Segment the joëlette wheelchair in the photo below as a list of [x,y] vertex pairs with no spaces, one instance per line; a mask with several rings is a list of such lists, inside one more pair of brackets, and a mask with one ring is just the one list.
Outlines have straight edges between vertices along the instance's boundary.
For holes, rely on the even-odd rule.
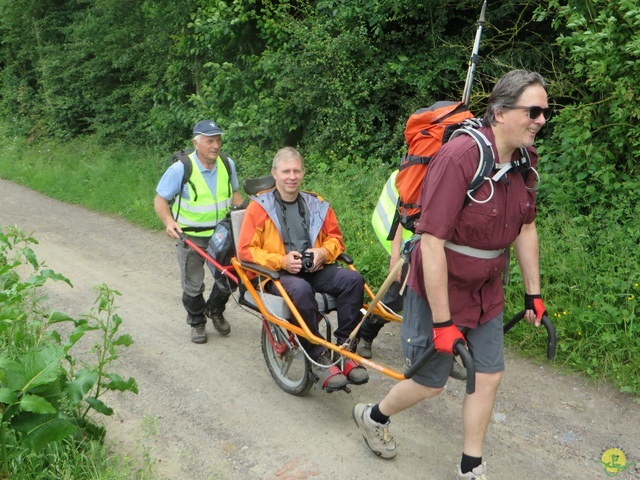
[[[238,304],[259,313],[262,322],[261,341],[262,352],[270,373],[277,384],[287,393],[298,396],[306,395],[318,380],[312,371],[312,361],[298,339],[303,338],[312,343],[322,345],[335,353],[334,357],[352,359],[373,370],[401,381],[414,375],[435,352],[433,345],[426,350],[422,357],[402,373],[365,358],[350,350],[348,345],[336,345],[331,340],[332,329],[329,314],[336,309],[336,299],[330,295],[319,293],[315,295],[321,316],[318,330],[324,333],[322,337],[313,335],[280,282],[280,272],[252,263],[240,261],[235,255],[231,260],[231,265],[221,265],[207,253],[183,236],[183,241],[207,261],[211,267],[226,276],[229,281],[239,286]],[[363,302],[364,317],[374,314],[388,321],[402,322],[402,317],[389,309],[379,301],[386,288],[396,275],[392,272],[376,295],[365,282],[365,293],[370,302]],[[472,356],[463,344],[457,344],[456,349],[467,371],[466,392],[472,394],[475,390],[475,370]],[[267,176],[244,180],[243,187],[248,196],[275,186],[273,177]],[[238,249],[237,241],[244,214],[244,209],[230,211],[233,239],[236,253]],[[554,359],[556,336],[554,327],[545,315],[542,321],[548,332],[547,358]],[[352,258],[343,253],[338,259],[342,267],[355,270]],[[261,286],[265,279],[272,281],[280,295],[275,295],[264,291]],[[505,333],[524,317],[523,310],[503,325]],[[249,271],[256,275],[253,280],[249,278]],[[349,386],[342,388],[349,393]]]
[[[403,374],[366,359],[354,352],[350,351],[347,345],[337,345],[331,341],[332,328],[329,313],[336,309],[336,299],[330,295],[319,293],[315,294],[321,316],[319,324],[322,337],[317,336],[312,333],[281,284],[279,272],[248,262],[242,262],[236,256],[231,261],[241,283],[239,303],[259,312],[262,320],[261,347],[267,366],[273,378],[284,391],[296,395],[305,395],[317,381],[311,369],[312,362],[298,339],[303,338],[314,344],[319,344],[345,358],[351,358],[365,366],[399,379],[404,378]],[[246,193],[250,195],[275,186],[271,175],[257,179],[245,180],[243,185]],[[389,321],[403,321],[401,316],[387,309],[379,302],[369,312]],[[244,214],[243,210],[231,211],[232,229],[236,242]],[[267,278],[271,281],[280,295],[273,295],[262,290],[261,286]],[[342,267],[355,270],[352,259],[343,253],[338,260]],[[365,294],[371,299],[376,298],[370,287],[365,283]],[[249,279],[248,272],[258,275],[253,280]],[[368,309],[369,303],[363,303],[363,309]]]

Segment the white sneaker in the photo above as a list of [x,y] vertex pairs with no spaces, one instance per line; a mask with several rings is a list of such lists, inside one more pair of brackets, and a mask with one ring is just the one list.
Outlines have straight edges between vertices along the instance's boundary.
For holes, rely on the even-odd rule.
[[457,480],[488,480],[485,474],[486,472],[486,465],[487,464],[483,463],[469,472],[463,474],[459,465],[458,464],[457,471]]
[[383,424],[373,421],[370,416],[372,405],[361,403],[354,406],[352,412],[352,416],[357,426],[361,431],[364,439],[371,451],[382,458],[391,459],[397,455],[396,443],[392,435],[388,429],[390,422]]

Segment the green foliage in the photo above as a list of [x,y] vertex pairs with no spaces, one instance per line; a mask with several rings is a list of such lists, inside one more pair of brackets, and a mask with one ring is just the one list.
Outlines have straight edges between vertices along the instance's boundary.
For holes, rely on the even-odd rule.
[[[478,0],[425,0],[417,3],[403,0],[291,2],[244,0],[190,0],[147,2],[140,0],[112,0],[57,2],[0,0],[0,37],[4,47],[0,52],[0,114],[9,119],[12,132],[36,138],[66,138],[93,132],[101,142],[125,140],[137,144],[153,144],[171,151],[182,146],[196,120],[213,117],[226,129],[229,152],[237,157],[263,160],[284,144],[299,145],[325,154],[331,161],[348,156],[394,161],[402,148],[404,119],[412,111],[440,99],[460,98],[479,13]],[[510,66],[534,66],[550,57],[539,40],[543,35],[529,31],[533,9],[524,1],[489,7],[481,53],[492,61],[481,65],[474,90],[481,99],[497,75]],[[537,32],[549,27],[536,25]]]
[[[636,80],[640,74],[640,41],[636,33],[640,27],[640,8],[635,1],[612,1],[597,0],[586,2],[570,2],[566,5],[551,0],[547,9],[541,16],[554,15],[553,26],[561,31],[556,40],[567,63],[564,72],[557,72],[562,89],[559,93],[566,98],[566,106],[554,118],[555,130],[543,160],[548,160],[546,169],[553,201],[558,195],[561,205],[567,197],[576,200],[580,213],[608,217],[611,222],[634,218],[634,201],[629,202],[624,199],[637,198],[638,184],[637,171],[640,131],[637,127],[640,111],[637,100],[640,96],[640,87]],[[630,203],[632,208],[624,210]]]
[[15,132],[32,137],[65,138],[93,131],[105,139],[119,138],[139,141],[138,135],[150,126],[148,113],[152,106],[156,88],[163,74],[164,63],[159,61],[164,55],[171,38],[158,31],[144,13],[144,2],[128,0],[103,0],[88,2],[77,0],[70,2],[46,2],[38,0],[23,0],[16,2],[1,0],[0,5],[0,35],[3,39],[3,52],[0,56],[0,109],[4,117],[10,118]]
[[[555,325],[558,337],[558,349],[557,362],[572,370],[582,372],[595,381],[609,380],[622,391],[640,394],[640,380],[636,373],[640,367],[640,327],[638,316],[638,298],[640,278],[640,243],[637,230],[630,235],[630,229],[623,225],[602,227],[581,216],[574,216],[571,211],[550,211],[542,206],[537,223],[541,242],[541,271],[543,279],[543,292],[550,319]],[[509,333],[507,340],[529,352],[540,351],[546,339],[545,333],[523,328]],[[514,312],[523,308],[523,285],[517,265],[512,262],[511,284],[507,292],[507,303]]]
[[0,177],[16,181],[64,202],[84,205],[93,209],[128,218],[148,227],[159,228],[159,223],[151,207],[157,183],[162,173],[171,162],[171,152],[158,154],[144,147],[131,149],[125,145],[113,145],[107,150],[95,137],[74,139],[63,144],[52,141],[39,142],[31,148],[25,148],[26,141],[0,135]]
[[[258,60],[261,49],[255,30],[255,0],[236,0],[229,2],[218,0],[185,0],[147,9],[147,15],[164,25],[169,36],[173,41],[161,64],[165,69],[161,86],[155,96],[153,108],[150,112],[151,128],[148,132],[154,141],[169,148],[179,145],[190,135],[192,126],[199,120],[206,118],[217,120],[230,137],[240,142],[246,138],[237,134],[245,129],[243,121],[246,115],[230,115],[230,111],[252,105],[247,99],[254,99],[257,91],[255,83],[258,79],[252,71],[252,67]],[[166,19],[174,19],[170,25]]]
[[637,376],[639,343],[637,309],[640,234],[635,226],[640,212],[640,182],[637,169],[640,132],[636,126],[640,112],[637,100],[640,90],[636,79],[640,73],[640,51],[636,32],[640,26],[640,9],[635,1],[566,2],[550,1],[539,9],[540,19],[553,18],[552,25],[557,30],[558,61],[554,91],[556,99],[565,105],[552,119],[554,130],[540,149],[543,168],[540,200],[544,207],[544,216],[540,224],[550,243],[546,260],[544,282],[555,307],[553,315],[559,334],[559,356],[566,365],[598,380],[607,378],[623,391],[638,393],[640,388]]
[[18,480],[36,479],[85,480],[93,479],[108,480],[155,480],[159,478],[149,464],[137,465],[132,458],[115,455],[106,447],[97,442],[64,440],[59,443],[49,445],[42,454],[25,451],[16,460],[17,469],[11,478]]
[[[0,350],[0,447],[3,461],[0,467],[0,472],[4,477],[13,471],[18,479],[23,467],[22,458],[29,456],[31,464],[39,462],[41,470],[49,463],[48,456],[59,449],[81,447],[83,437],[101,442],[105,431],[88,418],[89,411],[111,416],[112,410],[101,399],[106,391],[139,392],[134,378],[125,380],[108,368],[118,358],[119,348],[130,346],[133,342],[129,335],[117,333],[123,320],[115,313],[114,299],[118,293],[103,285],[98,288],[98,295],[94,309],[82,319],[74,319],[60,312],[47,312],[43,310],[39,289],[49,280],[63,281],[71,285],[68,279],[47,269],[39,262],[30,246],[38,242],[15,227],[3,227],[0,231]],[[73,356],[72,349],[82,338],[93,332],[100,333],[91,351],[95,357],[92,361]],[[64,324],[69,326],[65,337],[55,328]],[[24,281],[19,273],[27,269],[31,272]]]

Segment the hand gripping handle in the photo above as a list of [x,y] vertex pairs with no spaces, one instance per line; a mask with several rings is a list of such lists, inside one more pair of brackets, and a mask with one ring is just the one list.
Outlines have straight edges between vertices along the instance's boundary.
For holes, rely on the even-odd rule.
[[[463,364],[467,371],[466,390],[467,394],[473,394],[475,391],[475,368],[472,356],[462,341],[458,340],[454,345],[454,349],[461,358]],[[423,367],[426,363],[436,352],[435,346],[432,343],[429,347],[418,360],[409,367],[404,374],[405,378],[409,379],[419,370]]]
[[[545,313],[542,318],[542,323],[546,329],[548,337],[547,342],[547,358],[552,361],[555,357],[556,351],[556,333],[555,328],[553,324]],[[523,318],[525,314],[525,310],[523,310],[518,313],[506,323],[504,324],[503,328],[503,332],[506,333],[516,324]]]

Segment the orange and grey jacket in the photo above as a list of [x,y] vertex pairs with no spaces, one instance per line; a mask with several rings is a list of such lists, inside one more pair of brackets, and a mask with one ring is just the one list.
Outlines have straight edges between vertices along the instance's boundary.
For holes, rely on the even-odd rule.
[[[248,206],[245,213],[238,241],[239,249],[238,256],[240,260],[251,262],[276,270],[281,270],[286,267],[285,258],[286,252],[282,232],[282,228],[277,213],[277,205],[274,193],[275,189],[271,189],[251,197],[253,201]],[[315,248],[324,247],[328,253],[324,264],[334,263],[339,255],[345,250],[341,231],[339,227],[335,213],[328,203],[315,193],[301,191],[299,194],[307,206],[310,215],[309,228],[309,242]]]

